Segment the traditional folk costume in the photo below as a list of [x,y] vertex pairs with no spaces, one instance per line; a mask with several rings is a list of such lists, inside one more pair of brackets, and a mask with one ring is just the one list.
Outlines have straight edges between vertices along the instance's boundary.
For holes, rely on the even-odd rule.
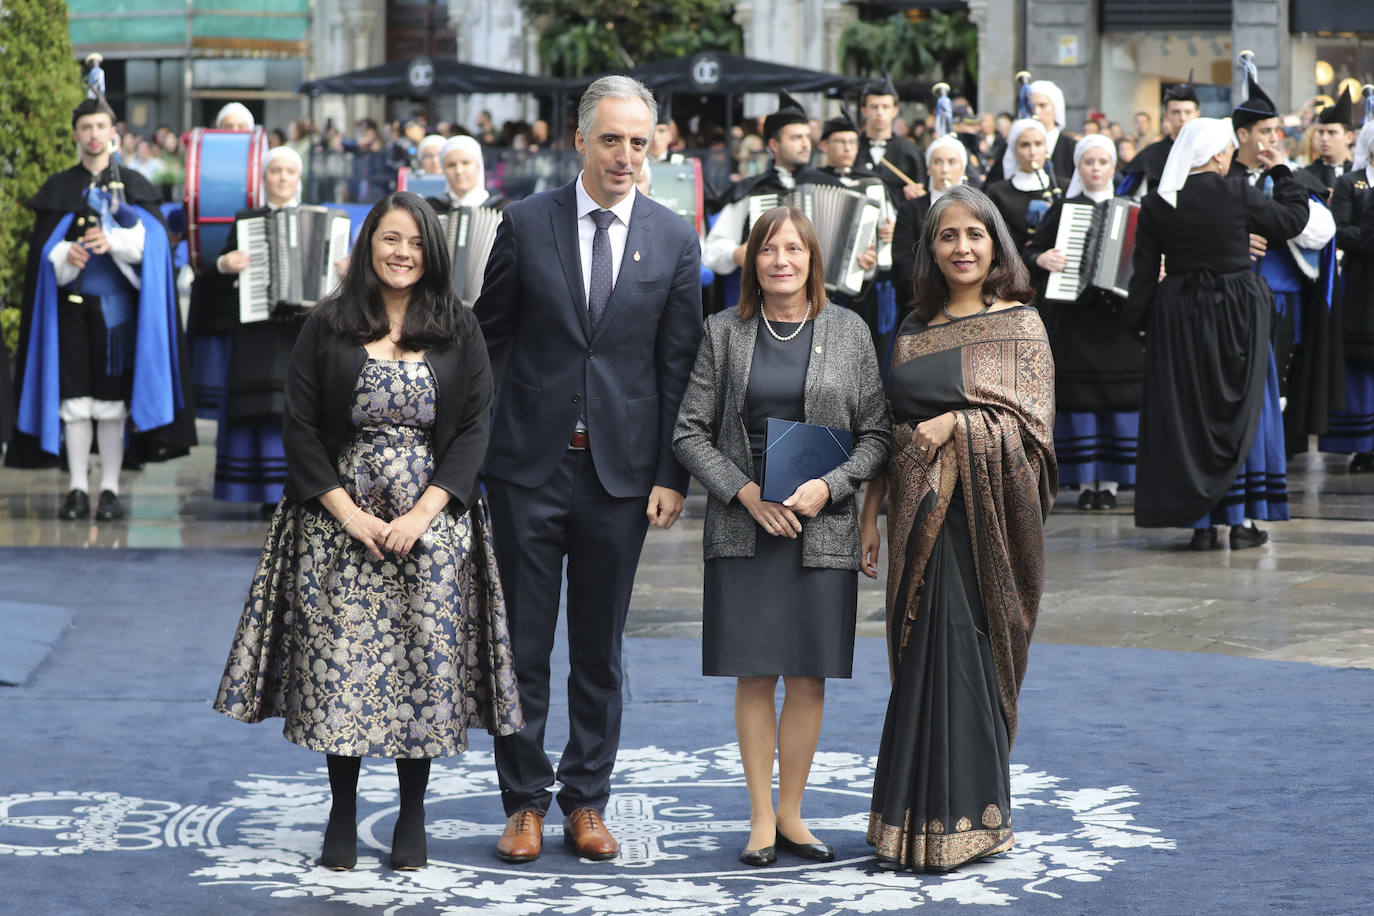
[[[1146,330],[1145,376],[1141,407],[1135,521],[1139,527],[1192,527],[1200,530],[1194,542],[1201,549],[1216,546],[1214,524],[1241,525],[1245,519],[1287,519],[1288,511],[1278,381],[1269,339],[1274,320],[1273,295],[1253,268],[1249,253],[1249,232],[1291,239],[1308,220],[1307,195],[1284,164],[1271,170],[1272,197],[1242,181],[1231,180],[1209,171],[1188,175],[1233,143],[1230,121],[1200,118],[1186,124],[1176,142],[1157,193],[1146,198],[1139,216],[1127,319]],[[1232,527],[1232,546],[1255,546]],[[1168,276],[1158,280],[1163,258]]]
[[[864,288],[855,296],[832,293],[833,301],[858,313],[868,326],[881,371],[885,374],[889,363],[894,333],[898,322],[898,294],[893,282],[891,243],[877,242],[877,265],[866,274]],[[889,188],[878,173],[864,165],[863,160],[856,160],[855,166],[843,169],[823,165],[817,170],[831,176],[841,186],[877,197],[883,209],[879,222],[883,225],[895,220],[895,204]],[[847,114],[842,114],[826,121],[822,129],[822,141],[828,140],[836,132],[852,132],[858,135],[858,128]]]
[[[947,189],[938,190],[932,189],[925,195],[905,200],[898,204],[892,244],[893,258],[893,281],[899,303],[904,307],[913,299],[913,276],[916,259],[916,248],[920,241],[925,218],[931,207]],[[969,154],[966,146],[953,134],[946,134],[933,141],[926,149],[925,156],[928,173],[930,163],[937,150],[948,149],[956,151],[967,171]]]
[[[1117,195],[1131,197],[1138,201],[1158,187],[1174,138],[1167,135],[1139,150],[1133,159],[1122,167],[1116,190]],[[1187,81],[1170,87],[1164,94],[1163,103],[1166,112],[1170,102],[1189,102],[1196,106],[1201,106],[1193,80],[1193,74],[1191,70]]]
[[[984,191],[998,209],[1006,223],[1019,252],[1024,256],[1029,252],[1029,246],[1051,206],[1062,197],[1062,189],[1051,172],[1043,167],[1032,172],[1021,170],[1016,155],[1016,145],[1022,134],[1028,130],[1044,132],[1044,126],[1034,119],[1020,119],[1013,123],[1008,135],[1006,148],[1001,161],[1003,172],[1010,177],[985,186]],[[1037,268],[1031,263],[1032,275]]]
[[1374,117],[1367,117],[1357,141],[1354,168],[1338,180],[1333,194],[1332,207],[1337,225],[1336,241],[1343,253],[1342,265],[1345,407],[1331,413],[1329,431],[1318,440],[1320,451],[1353,454],[1350,469],[1353,473],[1374,471],[1374,189]]
[[[1062,187],[1074,171],[1073,156],[1075,141],[1064,132],[1066,108],[1063,92],[1055,83],[1043,79],[1022,84],[1018,92],[1017,108],[1019,119],[1033,119],[1033,108],[1030,98],[1033,94],[1045,94],[1054,106],[1054,126],[1048,128],[1039,124],[1046,137],[1046,170],[1052,177],[1053,183]],[[1012,176],[1016,172],[1015,141],[1010,135],[993,148],[992,163],[985,178],[985,189]]]
[[[455,150],[467,152],[476,160],[478,169],[476,185],[473,190],[461,195],[455,192],[451,185],[447,187],[445,197],[431,197],[425,199],[438,214],[461,207],[473,207],[482,206],[503,210],[511,201],[505,197],[493,194],[486,188],[483,153],[480,144],[470,136],[459,136],[443,140],[439,155],[441,165],[445,162],[449,154]],[[432,138],[427,136],[421,145],[421,152]]]
[[[285,385],[295,343],[307,312],[304,305],[276,304],[269,320],[239,323],[237,294],[233,295],[234,312],[225,368],[225,383],[219,409],[213,494],[215,499],[275,506],[281,498],[287,479],[287,461],[282,438],[282,425],[285,412]],[[281,208],[269,206],[238,211],[220,258],[239,248],[238,233],[240,221],[261,216]],[[299,155],[288,146],[272,148],[262,162],[263,173],[276,158],[293,159],[299,170],[302,164]],[[218,260],[204,271],[228,279],[231,291],[236,285],[234,276],[221,273]]]
[[[1339,331],[1333,327],[1332,304],[1336,274],[1335,245],[1335,223],[1326,204],[1327,189],[1311,174],[1289,163],[1294,182],[1309,196],[1309,216],[1299,232],[1288,236],[1266,236],[1267,249],[1256,268],[1274,295],[1275,317],[1271,341],[1274,351],[1286,454],[1307,452],[1309,435],[1325,433],[1333,402],[1340,403],[1343,394]],[[1233,113],[1232,124],[1238,130],[1278,116],[1276,107],[1248,73],[1247,98]],[[1230,177],[1247,182],[1268,195],[1272,192],[1272,181],[1265,180],[1263,168],[1245,166],[1237,155],[1232,162]]]
[[[1321,156],[1302,169],[1311,175],[1327,190],[1326,202],[1330,203],[1331,195],[1337,182],[1343,175],[1355,170],[1352,165],[1350,148],[1346,146],[1339,162],[1330,162]],[[1347,92],[1341,91],[1334,103],[1323,108],[1317,114],[1316,123],[1320,125],[1339,125],[1353,134],[1359,130],[1355,120],[1353,97]]]
[[[1125,301],[1111,293],[1088,285],[1074,302],[1039,300],[1056,364],[1056,414],[1054,436],[1061,484],[1080,487],[1079,508],[1114,508],[1119,484],[1135,485],[1140,401],[1144,367],[1144,350],[1138,335],[1125,323]],[[1064,203],[1104,206],[1113,195],[1111,190],[1092,192],[1085,190],[1077,168],[1088,149],[1101,148],[1115,162],[1115,145],[1102,135],[1088,135],[1079,141],[1074,152],[1075,171],[1064,200],[1053,205],[1031,245],[1031,260],[1054,247]]]
[[[789,192],[804,184],[837,185],[838,181],[833,176],[809,166],[789,169],[773,161],[763,173],[742,179],[732,186],[703,244],[702,264],[716,274],[718,287],[711,293],[718,307],[710,309],[716,311],[734,307],[739,297],[740,271],[733,258],[735,249],[747,242],[751,228],[749,197]],[[806,124],[810,121],[799,102],[783,91],[779,95],[780,109],[764,119],[765,144],[783,128],[793,124]]]
[[[71,520],[89,515],[89,460],[93,443],[98,443],[102,464],[101,495],[96,517],[107,520],[121,516],[118,475],[125,458],[126,422],[132,419],[136,432],[160,438],[146,449],[155,458],[183,455],[196,440],[189,416],[177,417],[184,402],[179,351],[180,326],[169,238],[161,218],[158,194],[142,176],[112,163],[96,175],[80,164],[49,177],[30,204],[37,213],[30,245],[16,374],[19,385],[17,435],[5,458],[9,466],[32,467],[50,465],[65,445],[71,486],[60,515]],[[67,264],[68,252],[92,226],[101,228],[110,244],[108,253],[91,255],[83,269]],[[116,120],[99,87],[73,111],[73,127],[82,116],[102,114]]]
[[[893,681],[878,757],[867,839],[883,862],[898,868],[946,870],[1012,848],[1009,754],[1017,732],[1017,702],[1043,586],[1043,528],[1058,485],[1051,433],[1054,411],[1054,366],[1044,328],[1035,308],[1022,306],[928,326],[913,314],[902,325],[887,386],[894,426],[888,471],[888,639]],[[958,417],[953,437],[932,456],[923,455],[913,440],[916,424],[952,409]]]
[[[859,144],[856,166],[871,169],[887,186],[891,200],[898,201],[905,199],[906,178],[923,185],[926,181],[925,159],[919,146],[911,140],[891,134],[884,138],[873,139],[865,132],[859,132]],[[895,101],[899,96],[889,77],[885,76],[881,81],[869,84],[859,91],[861,102],[870,95],[891,96]]]
[[[217,421],[221,415],[230,369],[231,340],[238,326],[239,307],[233,275],[223,275],[207,263],[196,275],[191,284],[190,303],[187,315],[187,334],[191,350],[192,384],[196,416]],[[223,106],[216,115],[214,127],[219,130],[231,116],[238,122],[246,122],[251,130],[254,124],[253,114],[242,103],[230,102]],[[228,241],[233,242],[234,235],[231,230]]]

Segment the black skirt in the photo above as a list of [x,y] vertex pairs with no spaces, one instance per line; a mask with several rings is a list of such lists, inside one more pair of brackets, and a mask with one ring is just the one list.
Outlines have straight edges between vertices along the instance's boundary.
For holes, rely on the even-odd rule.
[[756,524],[756,551],[753,557],[707,559],[704,577],[703,674],[709,676],[801,676],[848,679],[852,674],[857,606],[857,571],[802,566],[803,534],[795,539],[771,535]]
[[[946,870],[1011,848],[1009,740],[986,623],[961,485],[957,487],[925,570],[924,585],[914,627],[897,664],[878,756],[867,839],[887,866],[917,870]],[[892,632],[897,639],[904,628],[894,625]]]

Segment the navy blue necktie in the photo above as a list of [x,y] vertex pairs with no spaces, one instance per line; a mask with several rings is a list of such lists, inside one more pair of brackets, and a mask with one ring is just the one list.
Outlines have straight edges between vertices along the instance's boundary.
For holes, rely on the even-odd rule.
[[590,216],[596,227],[592,247],[591,265],[588,286],[588,314],[590,326],[595,329],[604,312],[613,287],[613,263],[608,228],[616,217],[610,210],[600,209],[591,211]]

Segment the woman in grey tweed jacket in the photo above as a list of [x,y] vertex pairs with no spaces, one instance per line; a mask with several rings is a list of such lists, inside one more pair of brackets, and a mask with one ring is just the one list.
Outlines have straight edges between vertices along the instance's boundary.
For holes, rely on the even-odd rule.
[[[751,806],[751,838],[740,859],[751,866],[773,864],[777,847],[810,860],[830,861],[834,851],[814,837],[801,820],[801,799],[820,730],[826,677],[850,677],[852,668],[860,546],[855,490],[884,469],[891,435],[883,385],[867,325],[853,312],[825,303],[824,272],[814,227],[798,209],[780,207],[761,217],[750,234],[742,272],[740,307],[711,316],[677,419],[673,443],[675,456],[709,491],[704,536],[703,673],[737,678],[736,725]],[[822,477],[805,482],[782,504],[761,501],[760,474],[766,420],[771,417],[850,430],[854,443],[851,457]],[[779,768],[779,801],[774,811],[771,789],[775,750]],[[773,700],[780,675],[787,690],[780,720]]]

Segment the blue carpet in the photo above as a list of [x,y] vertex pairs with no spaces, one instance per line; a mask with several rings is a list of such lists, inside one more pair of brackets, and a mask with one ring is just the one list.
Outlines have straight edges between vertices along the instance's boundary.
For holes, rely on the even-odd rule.
[[[609,821],[624,845],[621,859],[608,863],[580,862],[559,843],[556,819],[546,829],[546,853],[532,866],[504,866],[490,851],[503,823],[487,735],[475,734],[469,754],[436,763],[428,803],[431,866],[418,872],[394,873],[385,863],[397,800],[390,762],[369,761],[360,786],[361,857],[357,871],[333,874],[314,866],[329,803],[322,758],[283,741],[276,723],[246,726],[217,715],[209,707],[254,563],[251,551],[93,551],[0,549],[0,568],[11,601],[63,605],[75,613],[72,627],[23,686],[0,688],[0,910],[25,914],[271,912],[314,914],[377,911],[445,914],[646,913],[697,916],[966,911],[985,905],[1016,913],[1364,912],[1371,878],[1364,822],[1374,745],[1374,672],[1179,653],[1034,644],[1013,760],[1015,851],[947,876],[889,874],[872,868],[863,838],[872,765],[886,699],[886,666],[880,641],[860,640],[854,680],[830,682],[826,722],[805,811],[816,832],[837,847],[838,863],[811,867],[784,857],[777,867],[755,872],[735,861],[747,833],[747,806],[733,741],[731,680],[701,678],[695,639],[627,640],[629,699]],[[555,716],[549,745],[557,748],[566,732]]]

